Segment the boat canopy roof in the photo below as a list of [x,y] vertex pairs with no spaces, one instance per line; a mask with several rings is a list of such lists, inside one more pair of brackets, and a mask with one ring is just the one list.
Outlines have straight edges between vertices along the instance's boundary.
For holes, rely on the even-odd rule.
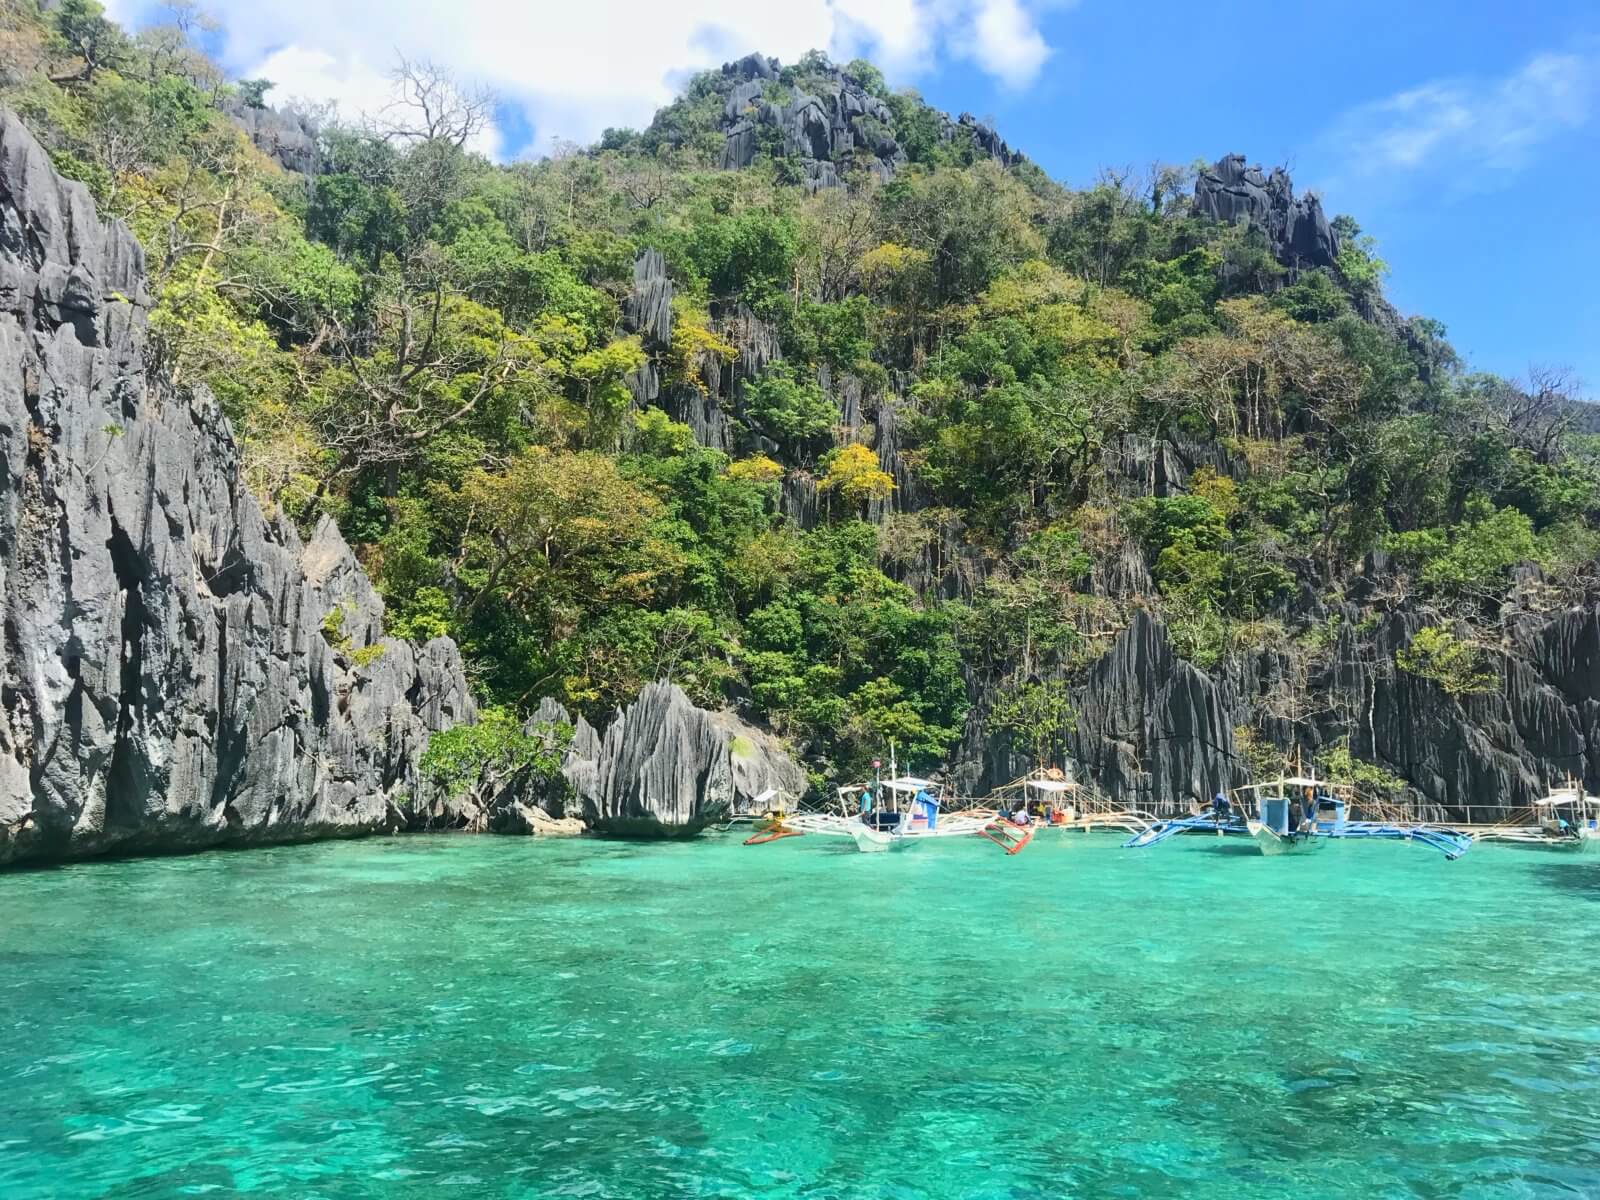
[[932,781],[916,777],[907,776],[884,781],[882,786],[891,790],[903,792],[916,792],[937,788]]
[[1033,778],[1025,781],[1027,787],[1046,793],[1060,793],[1076,790],[1079,786],[1076,782],[1043,778]]
[[1581,788],[1571,788],[1569,789],[1558,789],[1535,801],[1535,806],[1550,807],[1572,804],[1583,804],[1600,806],[1600,797],[1585,794]]
[[1352,785],[1301,776],[1294,776],[1280,778],[1260,783],[1250,784],[1235,790],[1244,792],[1286,787],[1295,787],[1300,788],[1309,787],[1327,792],[1348,792],[1353,790]]

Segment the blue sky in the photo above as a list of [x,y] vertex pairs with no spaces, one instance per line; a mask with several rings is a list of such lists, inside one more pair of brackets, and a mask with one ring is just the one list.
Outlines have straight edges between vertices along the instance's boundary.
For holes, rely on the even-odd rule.
[[[1533,364],[1573,368],[1590,396],[1600,396],[1600,224],[1592,210],[1600,188],[1600,5],[1593,0],[1546,0],[1520,5],[1473,0],[1349,0],[1337,5],[1169,0],[672,0],[340,0],[201,0],[224,24],[214,44],[231,73],[277,81],[272,100],[335,100],[346,115],[382,106],[394,53],[426,57],[497,89],[501,119],[479,147],[502,158],[547,151],[558,139],[590,141],[607,125],[642,125],[693,71],[757,49],[790,61],[812,45],[842,60],[862,52],[882,65],[891,84],[914,86],[937,107],[992,117],[1008,141],[1069,185],[1092,183],[1099,169],[1216,158],[1229,151],[1290,168],[1299,189],[1317,189],[1330,213],[1349,212],[1374,237],[1392,269],[1388,291],[1400,309],[1440,319],[1470,367],[1516,376]],[[133,25],[150,18],[156,0],[107,0],[113,15]]]

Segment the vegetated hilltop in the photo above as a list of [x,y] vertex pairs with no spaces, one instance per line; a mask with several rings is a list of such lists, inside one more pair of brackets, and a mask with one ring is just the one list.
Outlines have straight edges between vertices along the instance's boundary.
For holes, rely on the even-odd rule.
[[609,130],[596,147],[502,167],[463,150],[488,113],[482,98],[421,64],[407,64],[410,100],[370,127],[270,110],[262,81],[225,83],[177,27],[125,36],[82,0],[49,13],[0,2],[0,96],[148,250],[158,366],[176,387],[206,382],[228,412],[257,499],[303,529],[331,514],[383,594],[389,635],[457,640],[488,706],[527,714],[546,696],[595,718],[664,676],[708,707],[729,703],[793,741],[817,776],[848,776],[893,740],[903,763],[949,764],[973,787],[1071,753],[1107,788],[1153,807],[1180,803],[1299,752],[1384,790],[1408,782],[1438,804],[1521,803],[1554,771],[1600,777],[1600,621],[1595,604],[1597,448],[1583,409],[1553,374],[1518,383],[1463,371],[1436,321],[1400,317],[1382,297],[1383,264],[1358,226],[1235,157],[1065,188],[968,115],[952,122],[859,61],[839,68],[815,52],[786,67],[755,55],[701,75],[643,131]]

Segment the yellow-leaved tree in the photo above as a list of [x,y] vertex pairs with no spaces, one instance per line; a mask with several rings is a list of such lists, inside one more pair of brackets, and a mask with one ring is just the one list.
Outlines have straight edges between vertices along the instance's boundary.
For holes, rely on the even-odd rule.
[[767,484],[776,482],[784,476],[784,468],[770,457],[758,453],[732,463],[727,468],[728,477],[740,482],[760,484]]
[[892,477],[880,468],[876,455],[866,446],[859,443],[853,443],[828,454],[823,460],[825,474],[819,485],[820,490],[831,495],[837,492],[855,511],[873,500],[887,499],[896,488]]

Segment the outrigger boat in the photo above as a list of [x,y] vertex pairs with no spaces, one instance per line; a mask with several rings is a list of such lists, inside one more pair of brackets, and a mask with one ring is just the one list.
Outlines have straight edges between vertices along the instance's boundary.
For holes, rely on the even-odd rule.
[[1348,826],[1348,802],[1354,792],[1348,787],[1296,776],[1239,789],[1247,798],[1253,794],[1255,815],[1245,817],[1247,832],[1265,855],[1273,856],[1314,851],[1325,847],[1331,837]]
[[1130,848],[1153,845],[1183,832],[1245,833],[1253,839],[1264,855],[1305,854],[1322,848],[1334,839],[1370,839],[1414,841],[1440,851],[1449,859],[1459,858],[1474,844],[1469,836],[1449,829],[1414,822],[1351,820],[1350,813],[1355,797],[1353,787],[1304,776],[1290,776],[1235,790],[1232,799],[1220,794],[1209,810],[1161,823],[1123,843]]
[[1085,832],[1095,829],[1116,829],[1138,834],[1152,823],[1140,813],[1118,807],[1104,795],[1077,782],[1069,763],[1067,770],[1051,767],[1038,770],[992,792],[983,802],[1015,825],[1035,829],[1055,829]]
[[1158,821],[1148,824],[1123,843],[1124,848],[1145,848],[1184,833],[1213,834],[1220,837],[1232,834],[1248,836],[1249,830],[1245,816],[1235,809],[1231,800],[1223,793],[1218,793],[1209,806],[1203,807],[1198,805],[1187,815]]
[[1246,819],[1247,829],[1264,855],[1298,854],[1322,848],[1331,840],[1367,838],[1414,841],[1430,846],[1452,860],[1464,854],[1474,844],[1469,836],[1447,829],[1416,823],[1350,820],[1349,812],[1354,798],[1354,788],[1298,775],[1240,789],[1237,795],[1254,798],[1255,817]]
[[806,812],[776,817],[760,828],[746,843],[757,844],[798,833],[851,838],[862,852],[882,852],[934,838],[980,835],[990,822],[989,815],[947,814],[940,811],[937,785],[927,779],[903,776],[871,785],[855,785],[838,788],[841,812]]
[[1565,785],[1554,789],[1533,803],[1531,822],[1504,823],[1479,832],[1477,838],[1524,846],[1553,849],[1571,853],[1600,853],[1600,796],[1588,795],[1582,782],[1570,779]]
[[930,838],[980,836],[1015,856],[1042,830],[1112,828],[1143,831],[1149,823],[1142,815],[1118,808],[1093,790],[1077,783],[1070,772],[1047,767],[999,788],[973,806],[947,812],[941,804],[938,786],[930,780],[909,776],[838,787],[835,811],[807,811],[789,814],[779,808],[769,809],[744,844],[756,845],[807,833],[851,838],[863,852],[880,852]]

